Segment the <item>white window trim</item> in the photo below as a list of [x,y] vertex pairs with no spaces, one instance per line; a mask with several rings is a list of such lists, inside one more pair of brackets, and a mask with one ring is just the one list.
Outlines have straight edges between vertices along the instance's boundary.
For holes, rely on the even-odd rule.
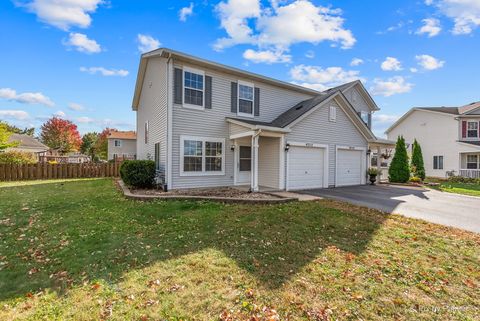
[[[477,121],[467,121],[467,126],[466,137],[467,139],[471,139],[475,140],[479,138],[479,122]],[[468,135],[469,131],[473,131],[475,130],[476,134],[476,136],[470,136]],[[469,125],[471,124],[476,124],[476,129],[470,129],[469,130]]]
[[[122,140],[119,139],[115,139],[114,142],[114,147],[118,147],[122,147]],[[117,142],[119,142],[118,146],[117,146]]]
[[[182,102],[183,102],[182,106],[185,108],[199,110],[204,110],[205,108],[205,72],[202,70],[197,69],[184,66],[182,71],[183,73],[182,82],[183,80],[182,89]],[[201,90],[203,94],[202,97],[202,106],[190,104],[185,103],[185,89],[187,88],[185,85],[185,73],[188,72],[198,74],[203,76],[203,83],[202,81],[203,86],[202,90]],[[193,88],[188,87],[188,88],[199,91],[199,89]]]
[[[191,136],[187,136],[181,135],[180,138],[180,176],[220,176],[225,175],[225,148],[226,150],[225,142],[225,138],[203,137]],[[202,141],[202,172],[184,172],[184,140]],[[206,171],[205,169],[206,165],[205,144],[206,141],[211,142],[218,142],[222,143],[222,171],[214,172],[216,171]]]
[[329,121],[332,122],[336,122],[337,114],[337,107],[333,105],[332,104],[329,108]]
[[[246,82],[244,81],[238,80],[237,85],[237,115],[240,116],[245,117],[254,118],[255,108],[255,87],[253,83]],[[244,113],[239,111],[240,103],[240,85],[251,87],[252,87],[253,92],[252,103],[252,112],[251,114],[247,113]],[[248,100],[243,98],[242,98],[244,100]]]

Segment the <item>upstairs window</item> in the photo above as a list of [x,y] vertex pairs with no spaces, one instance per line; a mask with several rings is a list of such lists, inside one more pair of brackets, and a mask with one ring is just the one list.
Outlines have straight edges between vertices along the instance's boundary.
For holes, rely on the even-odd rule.
[[476,121],[474,122],[468,122],[467,125],[467,137],[472,138],[477,138],[478,136],[478,127],[479,123]]
[[238,81],[238,114],[244,116],[253,117],[254,113],[254,85],[250,83],[242,82]]
[[369,119],[369,113],[365,112],[361,111],[363,112],[359,112],[359,115],[363,122],[367,125],[368,125]]
[[433,169],[439,170],[443,170],[443,156],[433,156]]
[[117,147],[121,147],[122,145],[122,141],[117,139],[115,140],[114,141],[114,146]]
[[183,101],[185,105],[196,108],[203,109],[204,105],[204,73],[201,71],[188,68],[184,68],[184,99]]

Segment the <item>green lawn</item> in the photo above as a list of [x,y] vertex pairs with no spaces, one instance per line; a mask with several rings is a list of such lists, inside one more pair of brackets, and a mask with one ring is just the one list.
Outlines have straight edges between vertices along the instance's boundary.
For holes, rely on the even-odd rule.
[[206,202],[163,202],[143,203],[124,199],[109,179],[56,182],[40,182],[18,186],[7,184],[0,185],[0,320],[20,319],[39,320],[333,320],[413,320],[478,320],[480,316],[480,235],[453,229],[331,201],[295,203],[263,206],[241,205],[224,205]]
[[466,195],[475,196],[480,196],[480,184],[470,183],[454,183],[442,180],[427,178],[427,181],[436,182],[440,184],[439,186],[434,186],[435,189],[447,192]]

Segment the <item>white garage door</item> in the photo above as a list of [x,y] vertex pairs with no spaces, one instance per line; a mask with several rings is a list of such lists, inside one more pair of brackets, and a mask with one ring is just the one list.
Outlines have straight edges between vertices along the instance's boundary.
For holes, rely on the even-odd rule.
[[288,163],[288,189],[295,190],[304,189],[319,188],[323,187],[324,171],[324,156],[325,150],[322,148],[311,148],[294,146],[296,147],[290,147]]
[[338,149],[337,154],[337,171],[336,186],[360,185],[362,182],[362,162],[363,152],[360,150],[350,150]]

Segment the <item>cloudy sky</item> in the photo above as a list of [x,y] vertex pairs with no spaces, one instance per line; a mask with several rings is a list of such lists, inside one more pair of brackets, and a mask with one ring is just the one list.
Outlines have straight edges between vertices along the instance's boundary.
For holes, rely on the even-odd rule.
[[480,100],[478,75],[480,70],[480,0],[428,0],[404,1],[352,0],[334,1],[312,0],[225,0],[221,1],[139,0],[134,1],[118,0],[2,0],[0,7],[0,118],[21,126],[40,126],[45,119],[54,115],[72,120],[78,124],[81,132],[100,130],[106,126],[134,130],[135,116],[130,109],[140,53],[163,46],[258,73],[320,90],[360,78],[381,109],[374,117],[374,130],[379,137],[393,121],[413,106],[457,106]]

